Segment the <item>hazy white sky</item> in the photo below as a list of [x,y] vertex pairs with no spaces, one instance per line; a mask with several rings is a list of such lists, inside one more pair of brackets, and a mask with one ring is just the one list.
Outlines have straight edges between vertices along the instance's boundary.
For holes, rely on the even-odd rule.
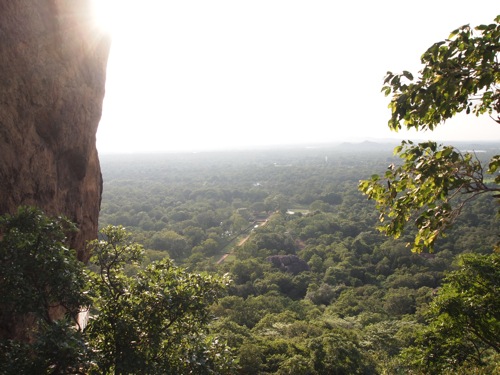
[[[389,115],[388,100],[380,91],[385,73],[389,70],[396,72],[403,70],[418,71],[420,55],[432,44],[447,37],[451,31],[464,24],[490,23],[500,11],[499,0],[424,0],[412,1],[390,0],[369,1],[299,0],[134,0],[95,0],[110,5],[102,23],[112,28],[113,40],[109,61],[103,114],[98,133],[98,149],[100,153],[117,152],[183,151],[303,142],[331,142],[364,138],[405,138],[412,135],[390,132],[386,126]],[[500,139],[500,126],[489,119],[482,121],[464,116],[432,133],[419,134],[418,138],[459,140],[466,139]]]

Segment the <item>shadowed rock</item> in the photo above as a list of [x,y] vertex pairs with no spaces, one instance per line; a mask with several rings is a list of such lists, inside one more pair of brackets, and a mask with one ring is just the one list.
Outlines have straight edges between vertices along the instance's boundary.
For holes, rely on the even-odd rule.
[[15,212],[20,205],[32,205],[40,207],[49,215],[64,214],[78,225],[79,231],[71,240],[71,246],[77,249],[79,259],[85,261],[89,258],[84,249],[85,242],[96,237],[102,189],[102,181],[96,145],[96,131],[101,116],[105,85],[106,67],[110,42],[92,23],[89,0],[0,0],[0,213]]

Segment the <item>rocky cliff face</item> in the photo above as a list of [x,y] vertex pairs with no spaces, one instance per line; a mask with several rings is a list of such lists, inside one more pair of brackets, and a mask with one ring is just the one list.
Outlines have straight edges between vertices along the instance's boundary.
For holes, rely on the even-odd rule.
[[49,214],[63,214],[76,223],[80,230],[72,240],[72,246],[77,249],[79,258],[85,262],[88,256],[84,250],[84,242],[96,237],[102,187],[102,181],[95,139],[97,128],[101,115],[104,94],[106,66],[110,42],[91,22],[90,1],[83,0],[0,0],[0,213],[15,212],[19,205],[35,205],[42,208]]

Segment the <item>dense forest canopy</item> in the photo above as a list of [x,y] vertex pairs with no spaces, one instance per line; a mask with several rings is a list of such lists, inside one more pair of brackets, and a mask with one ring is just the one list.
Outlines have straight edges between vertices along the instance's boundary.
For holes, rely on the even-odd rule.
[[[393,144],[368,144],[235,152],[102,157],[105,183],[101,224],[124,224],[136,241],[143,244],[149,261],[169,257],[177,264],[192,271],[207,271],[230,275],[232,282],[228,294],[211,308],[216,320],[210,327],[232,347],[242,374],[289,373],[376,373],[414,366],[410,354],[400,355],[416,341],[416,333],[425,328],[428,306],[447,271],[459,267],[453,262],[458,254],[471,252],[489,254],[498,234],[494,206],[486,204],[486,197],[479,199],[464,211],[446,238],[437,240],[435,253],[429,256],[412,253],[406,244],[411,241],[412,230],[397,240],[384,237],[376,229],[378,215],[372,202],[366,200],[358,190],[359,180],[399,160],[392,152]],[[498,152],[498,144],[457,144],[461,150],[474,150],[481,159],[487,160]],[[492,361],[490,349],[485,348],[478,361]],[[474,362],[461,361],[462,366],[475,366]]]

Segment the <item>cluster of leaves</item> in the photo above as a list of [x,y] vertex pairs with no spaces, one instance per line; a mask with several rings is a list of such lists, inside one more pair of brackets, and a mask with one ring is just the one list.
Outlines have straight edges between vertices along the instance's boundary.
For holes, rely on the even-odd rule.
[[[73,250],[69,249],[65,243],[67,231],[76,230],[73,224],[63,218],[51,219],[35,208],[21,207],[17,215],[5,215],[0,218],[0,231],[2,238],[0,247],[2,303],[6,306],[1,313],[11,315],[35,314],[49,324],[52,320],[50,312],[60,307],[73,314],[88,301],[83,293],[83,266],[75,259]],[[44,273],[38,272],[43,269],[47,271]]]
[[[404,350],[403,357],[412,367],[417,368],[426,373],[440,373],[448,371],[452,372],[458,366],[477,369],[489,362],[494,364],[500,357],[500,256],[497,252],[489,255],[471,254],[466,254],[460,257],[459,269],[448,274],[442,287],[426,313],[428,324],[418,335],[415,344]],[[496,368],[491,365],[491,371]]]
[[488,114],[496,117],[495,121],[500,122],[498,115],[500,111],[500,64],[498,59],[500,48],[500,16],[497,16],[492,24],[478,26],[474,28],[468,25],[463,26],[452,32],[448,39],[434,44],[422,55],[421,61],[424,66],[417,81],[412,83],[414,76],[406,70],[401,74],[387,73],[382,91],[387,95],[393,95],[389,107],[392,112],[388,125],[392,130],[399,130],[404,126],[418,130],[433,129],[446,120],[463,111],[477,115]]
[[45,370],[55,374],[77,373],[82,370],[88,354],[82,336],[74,327],[75,323],[72,319],[78,312],[81,306],[89,305],[90,300],[85,293],[85,281],[83,265],[76,258],[76,253],[65,245],[66,231],[75,229],[71,223],[63,218],[48,218],[38,209],[22,207],[16,215],[7,214],[0,217],[0,291],[2,303],[0,314],[1,331],[5,340],[0,343],[0,373],[12,374],[17,373],[36,374]]

